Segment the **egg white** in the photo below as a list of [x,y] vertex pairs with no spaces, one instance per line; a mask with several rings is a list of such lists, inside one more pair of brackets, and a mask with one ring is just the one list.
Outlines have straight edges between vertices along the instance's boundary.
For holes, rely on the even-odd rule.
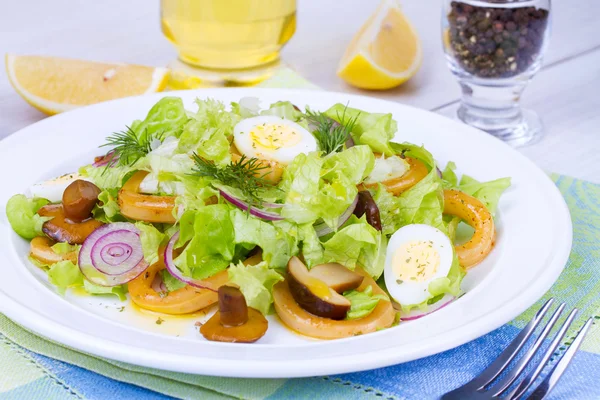
[[[283,165],[287,165],[298,155],[302,153],[305,154],[317,150],[317,143],[315,138],[310,132],[300,125],[292,121],[275,116],[256,116],[258,117],[248,118],[241,121],[234,127],[234,144],[241,154],[251,158],[257,158],[261,160],[275,161]],[[282,140],[279,144],[282,147],[276,148],[265,147],[259,143],[253,140],[251,132],[263,124],[268,125],[276,125],[283,126],[298,135],[297,143],[291,145]]]
[[42,182],[37,183],[31,186],[28,191],[28,194],[32,196],[46,199],[53,203],[57,203],[62,201],[62,197],[65,190],[72,182],[79,179],[91,181],[90,179],[84,178],[77,173],[69,173],[71,174],[66,174],[59,177]]
[[365,183],[369,184],[374,183],[381,182],[403,176],[408,170],[410,168],[407,162],[398,156],[385,157],[385,154],[380,157],[376,157],[373,169],[369,175],[365,180]]
[[[430,283],[436,279],[446,277],[450,270],[453,260],[453,246],[449,238],[441,231],[431,226],[423,224],[411,224],[401,228],[392,235],[388,244],[384,273],[385,284],[392,298],[404,306],[419,304],[433,297],[428,289]],[[393,270],[393,258],[395,253],[402,245],[414,241],[420,241],[431,242],[432,248],[439,254],[439,264],[436,272],[425,280],[420,282],[411,280],[403,280],[401,284],[397,282],[398,278]]]

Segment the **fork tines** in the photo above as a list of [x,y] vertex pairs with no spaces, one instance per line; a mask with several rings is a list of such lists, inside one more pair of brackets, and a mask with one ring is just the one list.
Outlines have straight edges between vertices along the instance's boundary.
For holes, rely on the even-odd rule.
[[[540,375],[546,366],[552,363],[551,358],[556,351],[579,310],[573,309],[559,329],[539,362],[531,372],[525,374],[525,369],[548,337],[551,331],[565,308],[565,303],[560,304],[548,321],[543,327],[541,332],[532,345],[518,361],[509,369],[509,365],[518,355],[541,322],[555,300],[550,298],[536,314],[533,318],[508,346],[482,373],[466,384],[444,395],[443,400],[491,399],[501,397],[505,399],[517,399],[523,396]],[[579,331],[567,350],[560,355],[545,378],[528,399],[543,399],[548,395],[564,372],[577,351],[592,323],[591,317]]]

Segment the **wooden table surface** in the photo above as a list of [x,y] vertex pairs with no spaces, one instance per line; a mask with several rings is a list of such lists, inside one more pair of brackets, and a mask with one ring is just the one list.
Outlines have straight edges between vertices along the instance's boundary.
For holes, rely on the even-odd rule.
[[[600,183],[600,25],[597,21],[600,10],[600,0],[555,0],[553,4],[553,33],[543,69],[530,84],[523,97],[523,105],[537,111],[544,120],[546,131],[542,141],[520,150],[546,171],[566,174]],[[0,52],[53,55],[102,61],[112,61],[162,66],[176,58],[175,50],[160,33],[158,1],[132,0],[75,1],[71,0],[8,1],[0,15]],[[460,90],[446,66],[441,47],[440,30],[440,0],[403,0],[403,7],[419,32],[424,49],[423,67],[412,80],[399,88],[383,92],[366,92],[349,87],[335,75],[336,66],[348,42],[378,3],[373,0],[298,0],[298,27],[295,35],[283,51],[284,60],[309,80],[327,90],[359,93],[413,105],[454,117]],[[43,118],[43,114],[27,105],[11,88],[3,68],[0,72],[0,138]]]

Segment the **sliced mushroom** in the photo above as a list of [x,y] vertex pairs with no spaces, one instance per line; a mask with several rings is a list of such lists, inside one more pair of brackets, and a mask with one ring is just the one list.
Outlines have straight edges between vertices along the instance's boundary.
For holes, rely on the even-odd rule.
[[[316,316],[303,309],[295,300],[290,291],[288,281],[276,283],[273,290],[274,306],[278,316],[285,325],[297,332],[308,336],[323,339],[332,339],[350,337],[371,332],[391,326],[394,322],[396,314],[390,301],[380,301],[372,312],[363,318],[337,321]],[[363,291],[370,285],[374,294],[387,297],[386,293],[380,288],[370,276],[358,267],[356,271],[364,276],[364,281],[357,290]]]
[[308,272],[311,276],[324,282],[325,284],[338,293],[342,293],[349,290],[352,290],[360,286],[364,278],[363,276],[350,270],[344,266],[338,263],[326,263],[314,267]]
[[288,264],[288,274],[287,279],[290,291],[298,304],[307,311],[315,315],[336,320],[341,320],[345,318],[350,307],[351,302],[331,288],[322,280],[315,277],[310,274],[306,266],[299,258],[294,256],[290,260]]
[[379,209],[371,194],[368,190],[363,190],[358,193],[359,200],[353,214],[360,218],[361,217],[366,214],[366,221],[372,226],[379,231],[381,231],[382,227]]
[[100,221],[91,218],[80,222],[76,222],[72,221],[65,216],[64,210],[62,204],[57,205],[48,205],[43,207],[38,210],[39,216],[44,216],[55,217],[44,223],[41,230],[50,238],[58,242],[67,242],[70,244],[82,244],[85,240],[94,230],[103,225]]
[[200,332],[207,340],[233,343],[237,342],[244,343],[252,343],[263,337],[268,328],[268,322],[264,316],[257,310],[247,307],[245,299],[243,295],[239,289],[231,286],[221,286],[218,291],[219,303],[219,310],[205,323],[201,327]]

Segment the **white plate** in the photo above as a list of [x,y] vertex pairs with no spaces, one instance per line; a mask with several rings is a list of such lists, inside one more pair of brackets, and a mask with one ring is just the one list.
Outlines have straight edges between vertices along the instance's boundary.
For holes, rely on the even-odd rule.
[[[196,97],[209,97],[228,102],[247,96],[258,96],[264,105],[280,100],[289,100],[302,108],[325,109],[338,102],[371,112],[390,112],[398,122],[397,140],[424,144],[442,165],[451,160],[457,163],[460,173],[467,173],[483,181],[510,175],[514,183],[501,199],[497,217],[498,233],[496,248],[484,262],[468,273],[463,285],[466,294],[456,302],[425,318],[367,335],[332,341],[308,340],[285,329],[276,318],[271,318],[267,335],[256,344],[227,344],[204,341],[192,324],[199,318],[163,318],[164,322],[156,324],[158,316],[136,310],[128,303],[122,312],[120,302],[104,297],[58,296],[41,271],[27,262],[28,243],[12,232],[2,212],[0,233],[2,276],[0,284],[0,311],[34,332],[84,352],[138,365],[183,372],[234,377],[299,377],[349,372],[385,366],[424,357],[455,347],[489,332],[516,317],[545,293],[560,274],[568,258],[572,240],[572,227],[568,210],[558,190],[545,174],[519,153],[484,133],[433,113],[390,102],[349,94],[296,90],[256,89],[219,89],[177,92],[190,109]],[[111,132],[120,130],[137,118],[143,118],[154,103],[165,93],[107,102],[48,118],[24,129],[0,142],[0,169],[3,173],[0,203],[2,209],[11,195],[22,192],[34,182],[73,170],[101,152],[97,148]]]

